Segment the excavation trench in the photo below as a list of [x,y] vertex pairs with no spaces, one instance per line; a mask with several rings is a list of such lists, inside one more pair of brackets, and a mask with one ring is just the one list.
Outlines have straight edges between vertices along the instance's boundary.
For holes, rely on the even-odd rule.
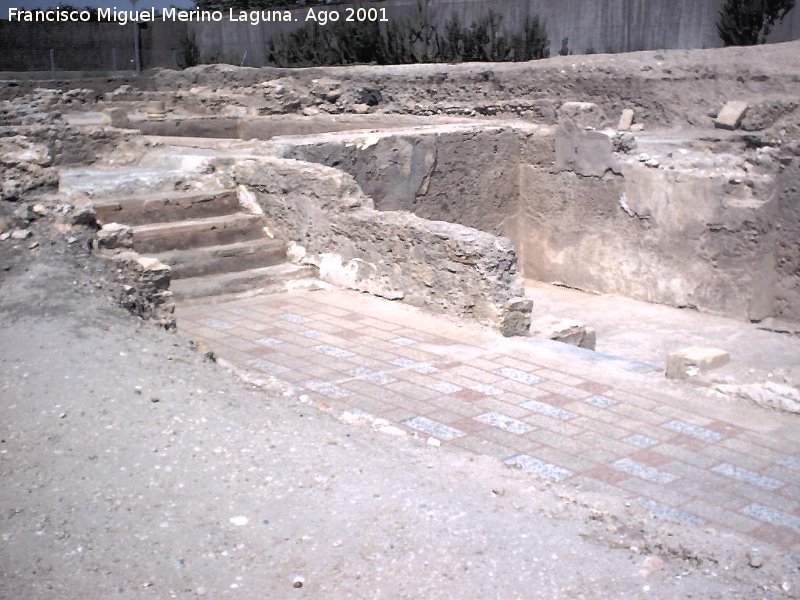
[[[512,240],[520,272],[525,278],[678,307],[688,307],[749,322],[772,318],[800,321],[800,292],[798,255],[800,195],[789,183],[798,176],[792,169],[752,168],[752,155],[761,153],[761,165],[770,162],[761,150],[745,152],[745,143],[733,136],[702,137],[708,132],[639,134],[639,150],[633,155],[613,153],[610,139],[602,134],[526,123],[444,119],[434,122],[406,116],[350,115],[330,117],[183,119],[139,124],[143,134],[265,140],[272,155],[329,166],[350,174],[379,211],[407,211],[425,220],[453,223]],[[646,151],[650,162],[639,161],[641,151]]]

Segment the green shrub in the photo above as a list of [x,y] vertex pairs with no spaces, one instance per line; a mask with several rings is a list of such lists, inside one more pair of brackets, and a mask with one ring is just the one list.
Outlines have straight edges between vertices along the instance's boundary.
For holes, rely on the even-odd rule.
[[781,22],[789,11],[794,7],[795,0],[727,0],[721,10],[717,27],[720,36],[726,46],[741,46],[761,44],[766,43],[766,39],[776,22]]
[[368,63],[389,64],[405,64],[439,62],[486,61],[528,61],[547,57],[549,42],[544,26],[538,17],[526,18],[521,33],[510,37],[502,29],[502,16],[490,10],[485,17],[464,27],[454,13],[441,32],[430,23],[431,19],[423,0],[418,0],[414,14],[409,19],[383,24],[361,24],[357,27],[340,21],[323,27],[310,23],[286,36],[268,43],[268,61],[277,66],[343,65]]

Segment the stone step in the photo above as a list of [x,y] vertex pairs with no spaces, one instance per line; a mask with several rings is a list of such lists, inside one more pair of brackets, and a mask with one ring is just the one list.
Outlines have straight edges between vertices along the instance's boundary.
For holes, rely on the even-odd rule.
[[286,291],[288,282],[295,280],[316,277],[316,270],[309,266],[300,266],[288,263],[244,271],[173,280],[170,288],[176,300],[183,300],[237,293],[253,290],[258,290],[264,293],[276,293]]
[[237,196],[234,191],[217,191],[213,192],[160,193],[156,192],[149,195],[110,199],[101,199],[93,202],[100,225],[114,222],[130,225],[171,222],[231,214],[240,210]]
[[223,245],[202,247],[185,250],[174,250],[160,254],[156,257],[163,263],[172,266],[172,280],[222,273],[241,271],[280,264],[286,261],[286,242],[265,238],[253,240]]
[[185,250],[191,248],[229,244],[257,239],[264,236],[262,217],[243,213],[194,219],[177,222],[163,222],[133,226],[133,249],[141,253],[159,253],[171,250]]

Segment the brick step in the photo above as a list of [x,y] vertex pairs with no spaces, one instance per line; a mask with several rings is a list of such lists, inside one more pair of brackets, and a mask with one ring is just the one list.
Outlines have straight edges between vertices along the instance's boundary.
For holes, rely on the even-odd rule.
[[94,202],[98,223],[103,224],[114,222],[130,225],[171,222],[231,214],[240,210],[237,195],[232,191],[215,191],[217,192],[155,193],[148,195],[128,197],[121,199],[101,199]]
[[288,282],[299,279],[316,277],[316,270],[309,266],[300,266],[287,263],[244,271],[173,280],[170,288],[176,300],[183,300],[237,293],[254,290],[258,290],[264,293],[275,293],[286,291]]
[[133,246],[135,251],[142,253],[157,253],[173,250],[183,250],[205,246],[213,246],[246,241],[261,238],[264,234],[261,216],[241,213],[195,219],[176,222],[163,222],[141,225],[133,227]]
[[286,242],[265,238],[253,240],[224,245],[210,246],[185,250],[174,250],[160,254],[156,257],[163,263],[172,266],[172,280],[196,277],[220,273],[235,272],[280,264],[286,261]]

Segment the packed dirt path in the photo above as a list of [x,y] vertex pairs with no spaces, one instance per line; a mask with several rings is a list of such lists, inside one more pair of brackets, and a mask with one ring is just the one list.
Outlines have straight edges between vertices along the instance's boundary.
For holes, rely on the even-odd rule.
[[495,459],[377,432],[368,424],[340,421],[297,398],[254,388],[192,350],[186,339],[130,317],[107,298],[103,265],[59,239],[31,252],[18,245],[4,244],[0,294],[0,562],[0,598],[153,598],[190,597],[289,598],[668,598],[779,598],[795,595],[798,569],[786,555],[710,530],[685,529],[653,520],[637,508],[602,496],[583,498],[572,488],[547,484],[529,474],[504,468]]

